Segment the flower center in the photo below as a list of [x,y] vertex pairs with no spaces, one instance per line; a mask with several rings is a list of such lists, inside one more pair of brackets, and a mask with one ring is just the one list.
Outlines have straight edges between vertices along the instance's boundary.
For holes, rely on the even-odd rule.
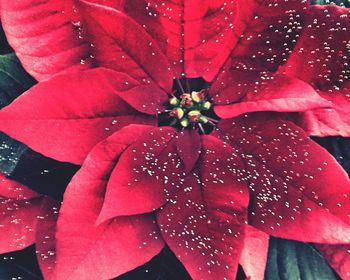
[[179,98],[175,96],[170,99],[169,103],[172,108],[169,113],[170,117],[173,118],[172,122],[169,124],[173,126],[180,125],[185,128],[191,125],[196,126],[200,124],[206,124],[210,122],[210,118],[207,116],[205,116],[205,112],[209,110],[212,106],[211,102],[207,100],[205,89],[200,91],[193,91],[190,93],[185,93],[181,94]]
[[160,114],[158,120],[160,126],[165,125],[172,126],[180,130],[187,128],[196,129],[202,134],[209,134],[215,127],[218,121],[218,119],[213,110],[213,105],[211,102],[207,92],[206,85],[203,79],[198,78],[194,79],[189,79],[183,78],[181,79],[175,79],[173,89],[172,96],[169,100],[168,106],[168,110]]

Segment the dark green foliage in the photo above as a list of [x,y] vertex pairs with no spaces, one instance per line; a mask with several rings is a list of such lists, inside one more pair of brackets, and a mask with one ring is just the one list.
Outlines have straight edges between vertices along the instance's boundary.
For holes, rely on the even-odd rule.
[[[17,97],[36,83],[36,81],[24,70],[14,53],[9,54],[0,55],[0,108],[8,105]],[[0,171],[8,175],[13,171],[22,154],[26,151],[27,147],[26,146],[2,133],[0,133]]]
[[3,107],[9,104],[17,97],[36,83],[36,82],[23,68],[21,64],[13,52],[9,54],[0,55],[0,107]]
[[326,5],[329,4],[334,4],[342,6],[350,7],[350,1],[348,0],[311,0],[311,3],[314,4]]
[[335,280],[339,279],[328,265],[322,256],[309,244],[288,240],[275,238],[271,238],[269,246],[269,254],[266,272],[265,273],[265,279],[272,280]]

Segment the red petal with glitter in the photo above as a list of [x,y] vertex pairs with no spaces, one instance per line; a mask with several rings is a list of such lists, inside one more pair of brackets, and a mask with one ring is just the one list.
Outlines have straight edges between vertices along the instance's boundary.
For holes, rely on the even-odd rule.
[[184,73],[188,77],[202,77],[209,81],[213,79],[228,59],[227,67],[232,65],[231,57],[246,60],[253,58],[262,67],[275,70],[288,54],[288,50],[292,49],[295,40],[298,34],[298,28],[302,18],[303,10],[308,4],[301,0],[287,1],[260,1],[248,0],[226,1],[222,0],[208,1],[193,0],[187,1],[163,1],[159,0],[145,1],[126,1],[125,11],[139,22],[158,43],[169,59],[177,77]]
[[192,169],[195,165],[201,153],[201,139],[199,134],[198,131],[194,130],[186,130],[186,129],[177,135],[177,141],[176,145],[178,154],[184,164],[186,169],[189,173]]
[[219,40],[224,47],[221,47],[216,44],[217,52],[225,54],[226,60],[223,68],[217,68],[223,70],[219,75],[225,73],[225,71],[239,66],[249,68],[254,67],[258,70],[270,71],[275,72],[281,64],[283,64],[293,48],[301,32],[300,26],[302,23],[306,9],[309,5],[308,1],[300,0],[272,0],[262,1],[250,0],[248,1],[242,0],[235,1],[237,6],[235,20],[230,26],[230,20],[224,19],[227,29],[226,37],[222,31]]
[[[163,1],[155,0],[149,1],[137,0],[135,1],[126,1],[124,8],[125,12],[138,22],[142,26],[144,26],[146,30],[155,40],[161,48],[163,52],[167,56],[176,77],[181,77],[182,73],[185,73],[187,77],[196,77],[204,75],[209,71],[208,66],[218,53],[211,45],[219,36],[219,32],[225,27],[224,17],[232,18],[229,12],[234,10],[234,4],[229,4],[232,9],[220,10],[223,5],[223,1],[194,0],[182,1],[178,0],[172,1]],[[199,55],[206,57],[201,59],[207,58],[204,69],[204,61],[197,61]],[[199,69],[193,69],[195,66],[199,67],[199,62],[203,68]],[[210,40],[207,44],[203,44],[206,40]],[[202,55],[201,51],[205,52]]]
[[322,137],[331,135],[335,136],[340,135],[338,136],[348,137],[350,134],[350,107],[345,106],[341,106],[336,108],[320,109],[311,110],[297,116],[293,115],[291,119],[297,124],[301,127],[310,135]]
[[37,217],[40,216],[41,198],[36,198],[29,200],[19,200],[1,197],[0,198],[0,232],[1,236],[0,243],[0,253],[4,253],[22,249],[34,243],[36,229]]
[[37,228],[35,238],[35,244],[37,259],[42,273],[45,279],[54,279],[53,275],[55,266],[56,256],[56,240],[55,242],[56,225],[58,217],[58,211],[61,204],[47,197],[44,197],[41,206],[40,210],[41,212],[40,219],[38,219]]
[[241,264],[246,275],[248,279],[259,280],[264,280],[265,267],[267,262],[269,242],[269,235],[265,233],[258,230],[251,226],[247,226],[246,228],[244,246],[240,260],[240,264]]
[[152,115],[156,115],[156,114],[165,110],[166,106],[165,105],[169,102],[169,98],[166,92],[165,92],[158,87],[152,84],[148,85],[141,85],[134,89],[129,90],[124,92],[118,92],[118,95],[131,106],[140,112]]
[[117,10],[104,6],[89,3],[81,0],[79,6],[81,8],[86,28],[86,35],[90,41],[94,41],[94,51],[95,59],[99,65],[126,73],[138,80],[146,84],[151,81],[157,84],[166,91],[170,92],[172,87],[173,77],[167,58],[161,51],[157,44],[147,33],[142,26],[138,25],[134,20],[123,13]]
[[298,41],[294,50],[283,69],[287,75],[299,78],[311,84],[319,93],[322,97],[331,101],[334,107],[334,111],[324,110],[318,110],[314,112],[309,112],[303,116],[301,123],[307,130],[310,134],[319,136],[334,135],[350,136],[350,118],[348,113],[350,109],[350,98],[348,93],[350,89],[349,76],[350,50],[349,46],[350,36],[349,30],[350,26],[349,18],[350,14],[349,9],[328,5],[330,6],[312,6],[305,17],[305,21],[302,35]]
[[209,91],[215,105],[215,111],[218,116],[222,118],[231,118],[244,113],[259,111],[296,112],[300,112],[315,108],[326,107],[330,107],[329,102],[318,95],[316,91],[308,84],[300,80],[288,77],[289,76],[246,70],[236,70],[234,71],[229,71],[222,75],[212,86]]
[[116,9],[123,9],[124,4],[125,0],[87,0],[87,2],[94,3],[110,7]]
[[325,258],[333,269],[334,269],[341,278],[341,279],[348,280],[350,279],[350,245],[346,244],[342,245],[326,245],[316,244],[316,247]]
[[13,180],[8,179],[5,175],[0,174],[0,210],[1,214],[0,219],[0,233],[1,237],[0,242],[0,253],[4,253],[22,249],[34,243],[38,217],[41,213],[41,206],[42,200],[39,195],[23,185]]
[[81,164],[87,154],[95,144],[109,136],[110,134],[124,126],[133,123],[142,123],[151,124],[155,123],[157,119],[140,114],[125,103],[117,94],[125,92],[135,92],[141,85],[128,75],[101,68],[81,72],[60,75],[39,84],[18,98],[9,106],[0,111],[0,129],[14,138],[23,142],[40,153],[58,160]]
[[157,221],[164,239],[170,248],[184,265],[193,279],[231,279],[235,277],[238,263],[244,240],[245,222],[247,213],[248,193],[246,186],[241,176],[244,167],[240,158],[230,146],[226,145],[221,141],[211,136],[202,136],[202,147],[201,165],[185,178],[184,187],[180,189],[176,196],[157,213]]
[[54,267],[55,257],[55,227],[58,214],[59,203],[47,197],[42,197],[25,186],[15,181],[9,179],[0,174],[0,192],[2,209],[2,215],[0,231],[2,236],[0,247],[1,252],[13,251],[18,250],[35,243],[37,256],[38,261],[42,272],[46,279],[53,279],[52,275]]
[[[125,144],[119,145],[107,145],[99,144],[88,156],[83,166],[72,180],[66,191],[57,226],[56,241],[57,254],[56,275],[57,279],[110,279],[135,268],[149,260],[161,250],[163,243],[151,213],[137,216],[128,216],[115,218],[106,223],[96,226],[95,223],[103,204],[106,186],[111,173],[117,161],[121,150],[125,148]],[[134,131],[144,131],[135,127]]]
[[38,197],[40,196],[39,194],[33,191],[27,187],[17,182],[6,177],[4,174],[0,173],[0,197],[8,198],[16,200],[26,200]]
[[249,116],[223,121],[218,125],[225,135],[225,139],[240,150],[246,166],[247,172],[246,176],[248,180],[250,191],[250,213],[249,220],[252,225],[268,234],[288,239],[294,239],[308,242],[327,243],[342,243],[350,241],[350,206],[349,202],[350,192],[350,185],[348,176],[331,155],[306,136],[300,128],[289,122],[266,118],[262,115]]
[[[143,133],[138,135],[129,133],[139,128],[133,126],[129,126],[107,139],[102,145],[112,146],[117,145],[120,140],[129,141],[128,144],[120,155],[119,159],[109,179],[104,202],[98,221],[100,223],[117,216],[133,215],[150,212],[160,207],[178,191],[183,185],[182,179],[186,174],[182,165],[180,158],[177,154],[176,144],[174,140],[176,134],[175,130],[169,127],[159,128],[146,127]],[[123,135],[127,132],[127,138]]]
[[1,12],[1,20],[8,39],[26,70],[38,80],[42,80],[60,72],[66,70],[79,70],[91,67],[90,50],[90,44],[80,38],[79,29],[79,20],[78,15],[73,13],[73,1],[55,0],[34,1],[30,0],[11,1],[3,0],[0,2]]

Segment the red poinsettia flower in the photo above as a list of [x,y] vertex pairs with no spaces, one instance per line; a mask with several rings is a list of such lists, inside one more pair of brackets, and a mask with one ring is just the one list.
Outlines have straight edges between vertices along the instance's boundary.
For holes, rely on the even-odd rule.
[[[347,210],[339,209],[348,206],[348,193],[344,193],[344,185],[348,185],[346,175],[327,168],[335,163],[291,124],[281,121],[261,121],[246,118],[229,122],[230,132],[223,129],[209,135],[201,135],[200,141],[186,143],[187,137],[169,127],[129,126],[117,132],[109,138],[97,145],[67,189],[57,228],[57,273],[62,278],[72,275],[72,279],[90,275],[108,278],[120,274],[142,263],[159,251],[165,241],[183,263],[194,279],[233,278],[243,242],[247,202],[247,193],[245,186],[249,187],[251,200],[249,222],[263,231],[276,236],[324,243],[348,242],[348,226],[340,220],[348,218]],[[318,180],[331,179],[337,172],[344,181],[337,187],[339,191],[328,189]],[[82,227],[89,238],[83,241],[74,238]],[[95,256],[108,258],[112,263],[107,268],[104,260],[96,263]],[[129,231],[122,232],[118,230],[124,222],[128,225]],[[72,267],[70,261],[73,255],[76,259],[76,266]],[[224,131],[227,141],[223,143],[220,136]],[[321,154],[325,156],[321,162],[314,159]],[[183,149],[187,151],[188,158],[181,157]],[[137,239],[129,243],[124,243],[132,237]],[[201,146],[200,150],[194,148],[199,142]],[[100,253],[90,257],[91,251]],[[309,160],[318,166],[310,166]],[[114,262],[121,264],[115,269]],[[323,192],[327,197],[319,197]],[[331,200],[330,193],[336,195]],[[110,252],[109,247],[117,249]],[[186,169],[186,163],[192,168]]]
[[[226,230],[234,235],[233,240],[228,238],[226,259],[215,260],[216,264],[226,263],[228,275],[232,275],[242,247],[248,200],[248,186],[251,194],[251,210],[250,223],[272,235],[308,241],[331,243],[348,242],[348,180],[345,174],[332,158],[290,122],[277,119],[267,119],[262,115],[220,121],[216,129],[210,134],[199,134],[195,129],[185,128],[182,133],[169,126],[156,127],[159,118],[154,113],[157,108],[170,116],[164,120],[176,121],[176,125],[182,125],[175,112],[185,112],[181,119],[189,122],[189,127],[212,126],[206,109],[200,116],[208,119],[209,122],[192,119],[194,111],[186,106],[207,106],[201,91],[177,98],[172,95],[164,104],[161,97],[164,93],[152,85],[148,86],[141,85],[126,75],[105,68],[58,76],[33,88],[1,112],[4,127],[8,123],[6,131],[16,134],[21,124],[25,128],[33,127],[32,131],[21,131],[23,136],[43,127],[34,141],[50,141],[52,145],[43,145],[39,151],[55,154],[57,158],[78,162],[85,154],[97,137],[104,137],[120,125],[139,121],[153,125],[128,126],[112,135],[96,147],[74,179],[66,193],[57,234],[57,272],[60,278],[71,274],[77,277],[112,277],[143,263],[159,251],[165,241],[178,255],[194,278],[204,278],[196,268],[204,266],[205,258],[194,257],[187,252],[190,236],[197,242],[195,236],[206,234],[206,239],[221,240],[217,238],[210,238],[213,233],[206,231],[208,220],[224,237]],[[210,202],[209,209],[199,207],[204,203],[198,195],[205,191]],[[194,219],[205,228],[191,229],[186,219]],[[217,252],[213,243],[209,248],[200,246],[195,253],[201,255],[204,249]],[[154,222],[154,216],[148,213],[155,209],[162,209],[156,211],[161,233]],[[97,248],[102,252],[89,258],[89,252],[96,252]],[[113,221],[113,226],[102,222],[106,219]],[[176,212],[178,220],[168,219]],[[112,240],[116,250],[109,252]],[[127,86],[128,90],[118,89],[118,85]],[[24,113],[23,120],[18,119],[19,112]],[[96,260],[104,262],[109,259],[111,267]],[[186,203],[189,199],[194,201],[194,205]],[[91,82],[93,78],[98,78],[98,83]],[[150,110],[149,115],[140,111]],[[37,104],[34,109],[28,104]],[[125,237],[132,242],[126,244]],[[185,194],[196,196],[187,198]],[[88,268],[95,270],[94,275]],[[10,131],[14,125],[17,129]]]
[[[62,73],[35,86],[0,113],[2,130],[42,153],[53,158],[83,165],[67,189],[57,228],[56,239],[57,261],[55,276],[59,279],[90,279],[115,277],[147,261],[166,244],[172,249],[194,279],[233,278],[242,251],[248,213],[249,223],[264,232],[279,237],[322,243],[349,243],[349,182],[347,176],[328,153],[311,141],[301,129],[288,121],[265,115],[235,116],[254,111],[307,111],[325,107],[342,112],[307,83],[294,77],[286,69],[277,69],[288,57],[298,37],[303,35],[305,13],[316,13],[319,9],[307,8],[305,1],[246,1],[244,5],[239,2],[203,1],[203,9],[195,10],[196,0],[183,6],[168,2],[133,5],[139,1],[120,6],[125,14],[110,7],[81,2],[69,13],[64,7],[72,7],[70,2],[56,1],[41,2],[33,6],[27,1],[3,2],[1,6],[7,34],[11,40],[11,27],[21,23],[25,40],[12,38],[12,44],[19,49],[20,41],[33,43],[33,33],[41,37],[39,46],[28,55],[26,45],[18,52],[27,68],[41,80],[59,72],[97,65],[106,67],[86,71]],[[60,30],[57,37],[70,30],[71,38],[55,44],[55,49],[46,48],[52,35],[48,30]],[[181,78],[183,73],[188,77],[204,77],[195,86],[192,80]],[[249,269],[251,265],[243,256],[242,264]],[[18,10],[27,11],[16,17],[13,12]],[[46,56],[44,61],[35,56]],[[33,28],[23,28],[28,23]],[[346,14],[342,9],[336,13]]]
[[[349,31],[348,10],[334,6],[309,6],[306,0],[236,0],[228,2],[223,0],[209,1],[162,1],[154,0],[150,1],[94,0],[88,1],[110,7],[101,7],[92,14],[81,8],[77,0],[34,1],[29,0],[9,1],[4,0],[1,4],[1,19],[9,40],[28,72],[40,81],[63,71],[90,68],[98,65],[125,72],[136,78],[147,80],[151,77],[169,87],[163,67],[157,68],[158,63],[164,64],[164,58],[150,56],[160,49],[167,56],[174,77],[202,77],[207,81],[217,80],[216,89],[221,92],[218,104],[231,104],[226,110],[216,109],[224,116],[236,114],[252,108],[257,101],[265,104],[258,109],[288,111],[308,110],[292,118],[311,135],[350,135],[348,113],[349,107],[348,85],[349,67]],[[290,89],[271,93],[270,88],[261,89],[268,80],[274,79],[277,73],[283,73],[291,77],[300,79],[298,85],[290,85]],[[312,101],[309,91],[300,80],[309,83],[318,92],[312,97],[321,97],[330,102],[327,109],[313,110]],[[128,20],[120,16],[114,18],[106,15],[115,12],[113,8],[122,10],[133,18]],[[130,28],[135,26],[135,21],[139,24],[138,28]],[[145,69],[140,69],[140,63]]]
[[1,234],[0,253],[6,253],[22,249],[35,243],[39,262],[44,275],[48,276],[52,273],[54,266],[54,262],[55,248],[54,244],[55,240],[55,226],[58,214],[59,204],[50,198],[39,194],[35,192],[23,185],[8,178],[4,175],[0,173],[0,201],[1,213],[0,230]]
[[349,78],[350,70],[349,63],[350,47],[349,43],[350,37],[349,33],[350,25],[350,10],[338,7],[333,5],[327,6],[315,6],[305,14],[306,23],[301,36],[287,62],[281,70],[289,76],[298,78],[312,85],[321,96],[332,102],[334,108],[312,110],[304,113],[299,118],[299,124],[303,126],[310,134],[319,136],[336,135],[349,136],[349,128],[350,118],[348,113],[350,108],[350,85]]

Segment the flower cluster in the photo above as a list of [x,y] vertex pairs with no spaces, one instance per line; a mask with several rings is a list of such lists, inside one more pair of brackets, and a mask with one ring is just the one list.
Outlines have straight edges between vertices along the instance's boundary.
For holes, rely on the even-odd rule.
[[[168,246],[184,266],[192,279],[234,279],[240,263],[250,279],[263,279],[267,255],[269,236],[315,243],[341,277],[350,278],[350,258],[346,252],[350,242],[350,182],[348,176],[331,155],[308,136],[350,135],[350,65],[350,10],[334,6],[310,6],[306,0],[185,0],[137,0],[123,1],[97,0],[13,1],[1,0],[1,20],[9,42],[27,71],[39,82],[0,111],[0,130],[47,157],[82,166],[67,186],[61,207],[51,200],[20,186],[21,199],[7,191],[14,183],[4,178],[0,191],[5,209],[15,198],[17,214],[33,224],[28,232],[8,222],[0,230],[11,233],[1,246],[2,252],[22,248],[35,242],[44,279],[110,279],[142,265]],[[24,214],[22,205],[28,200],[30,216]],[[36,217],[46,215],[48,222],[35,223]],[[332,256],[342,254],[341,261]]]

